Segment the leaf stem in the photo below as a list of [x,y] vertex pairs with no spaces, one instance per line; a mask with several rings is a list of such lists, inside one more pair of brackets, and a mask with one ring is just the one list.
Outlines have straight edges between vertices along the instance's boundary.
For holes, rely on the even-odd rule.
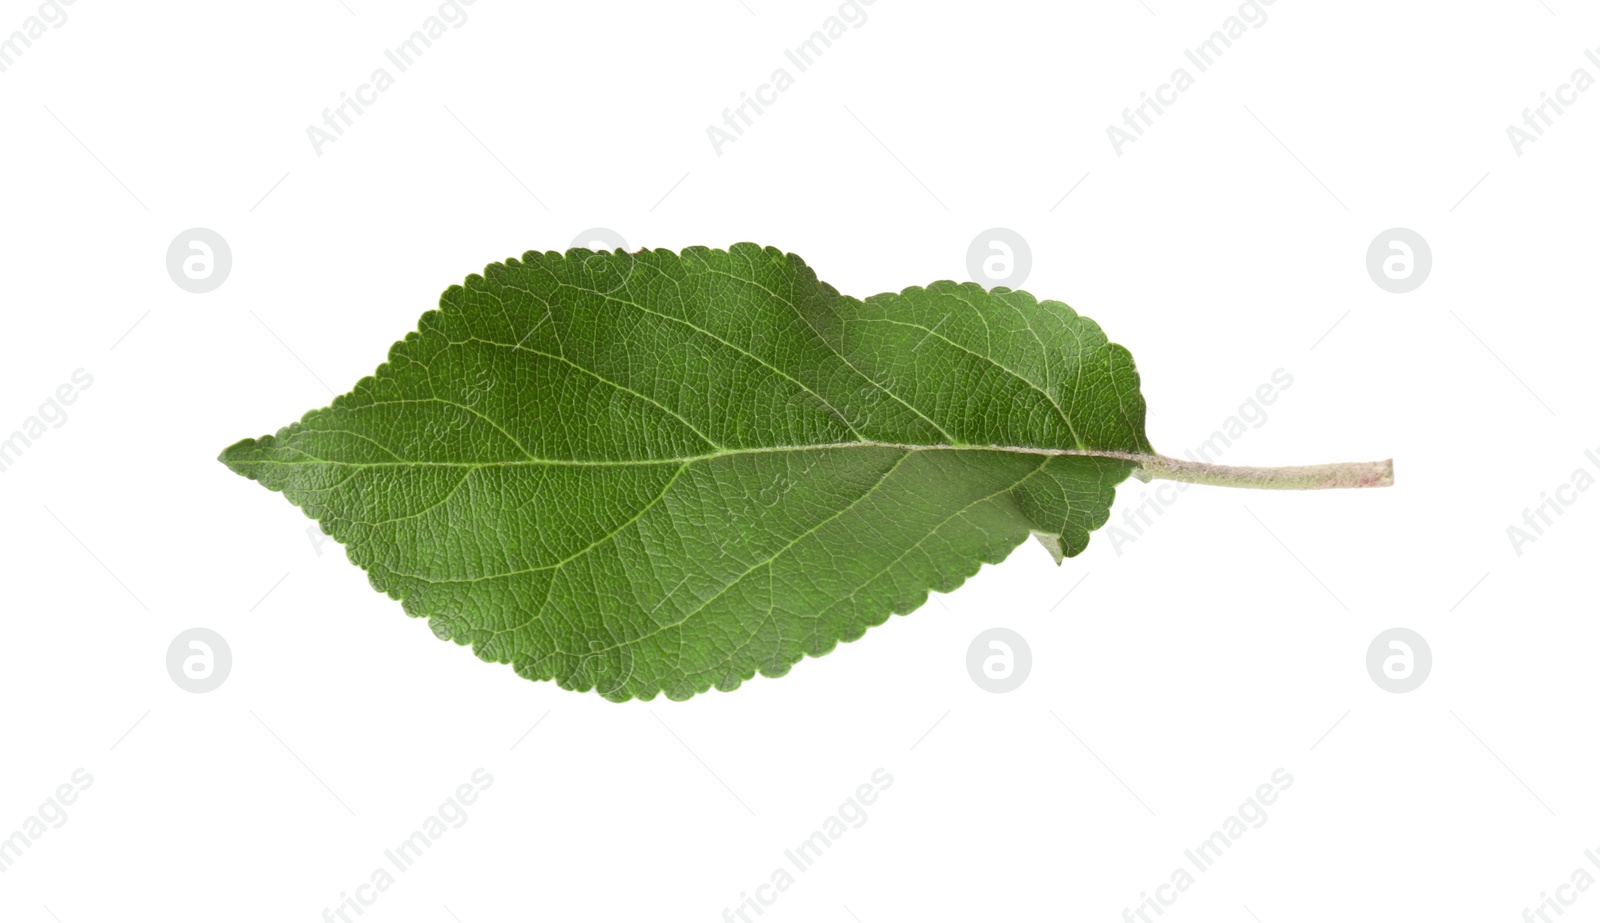
[[1228,487],[1293,490],[1361,488],[1393,486],[1393,459],[1365,462],[1346,462],[1304,466],[1270,467],[1226,466],[1154,455],[1128,455],[1127,459],[1138,463],[1140,467],[1133,474],[1142,480],[1160,479]]

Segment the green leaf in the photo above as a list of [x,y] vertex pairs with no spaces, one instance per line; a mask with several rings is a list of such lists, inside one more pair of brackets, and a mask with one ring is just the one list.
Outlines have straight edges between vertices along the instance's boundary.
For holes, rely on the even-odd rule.
[[925,602],[928,591],[951,592],[984,563],[998,563],[1032,532],[1059,558],[1078,554],[1108,516],[1116,485],[1131,473],[1254,486],[1360,486],[1350,479],[1386,483],[1383,469],[1224,469],[1156,457],[1144,434],[1145,407],[1131,355],[1066,305],[1020,292],[945,281],[857,300],[821,282],[797,256],[740,243],[727,250],[528,253],[450,287],[370,378],[277,434],[236,443],[220,460],[300,506],[410,615],[429,618],[433,631],[525,676],[621,700],[734,689],[757,672],[773,677]]

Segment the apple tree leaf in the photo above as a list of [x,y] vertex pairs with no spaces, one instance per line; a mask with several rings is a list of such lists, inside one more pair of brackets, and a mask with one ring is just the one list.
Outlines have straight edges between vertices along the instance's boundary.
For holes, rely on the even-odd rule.
[[276,433],[229,446],[219,460],[302,507],[408,615],[427,618],[434,632],[524,676],[620,701],[733,689],[757,673],[773,677],[924,603],[930,591],[948,593],[1034,533],[1057,559],[1078,554],[1108,517],[1116,485],[1131,474],[1263,487],[1365,486],[1387,482],[1385,468],[1227,469],[1157,457],[1144,436],[1145,407],[1132,357],[1071,307],[1021,292],[946,281],[860,299],[840,294],[791,253],[739,243],[728,249],[528,252],[449,288],[370,378]]

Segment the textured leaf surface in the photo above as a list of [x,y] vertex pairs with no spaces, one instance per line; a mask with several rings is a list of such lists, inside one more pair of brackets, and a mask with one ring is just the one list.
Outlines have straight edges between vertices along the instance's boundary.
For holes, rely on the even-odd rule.
[[1077,554],[1108,515],[1115,487],[1136,465],[1114,457],[1038,455],[1027,448],[1149,452],[1136,370],[1129,354],[1068,306],[1018,292],[947,282],[859,299],[838,294],[794,255],[743,243],[723,250],[528,253],[450,288],[371,378],[277,434],[235,444],[220,460],[299,505],[367,571],[373,585],[485,660],[512,664],[520,675],[621,700],[732,689],[756,673],[780,677],[805,655],[817,656],[959,584],[1036,532],[1059,554]]

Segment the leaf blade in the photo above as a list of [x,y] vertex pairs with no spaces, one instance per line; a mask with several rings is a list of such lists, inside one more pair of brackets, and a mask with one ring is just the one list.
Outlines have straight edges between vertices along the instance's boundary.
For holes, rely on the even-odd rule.
[[230,446],[221,461],[286,496],[340,541],[377,587],[486,660],[512,663],[521,675],[621,699],[732,689],[758,672],[772,677],[922,603],[930,589],[948,593],[985,563],[997,563],[1031,532],[1058,537],[1052,553],[1077,554],[1108,514],[1115,487],[1135,466],[1124,458],[1026,453],[1020,449],[1149,453],[1132,357],[1065,305],[1006,290],[943,282],[859,300],[837,294],[797,258],[771,248],[737,245],[727,250],[529,253],[451,287],[373,376],[278,434]]

